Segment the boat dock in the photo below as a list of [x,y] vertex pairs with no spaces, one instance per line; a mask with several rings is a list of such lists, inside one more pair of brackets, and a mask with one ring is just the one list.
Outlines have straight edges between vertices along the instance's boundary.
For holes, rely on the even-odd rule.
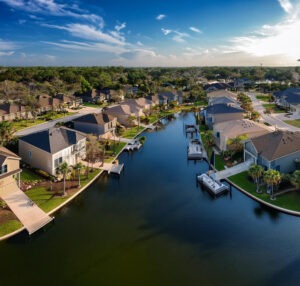
[[193,124],[185,124],[185,131],[186,135],[189,134],[193,135],[195,132],[195,134],[199,133],[199,130],[197,125]]
[[124,167],[124,164],[116,164],[108,163],[104,163],[101,167],[100,165],[100,169],[107,172],[109,174],[111,173],[120,175]]
[[229,187],[224,184],[217,180],[216,180],[211,176],[205,173],[202,174],[197,176],[197,181],[204,185],[214,196],[217,196],[228,191]]
[[200,140],[198,139],[194,139],[190,140],[188,148],[188,159],[193,160],[199,160],[203,158],[203,148]]
[[128,143],[127,144],[124,148],[124,150],[128,151],[139,150],[142,146],[142,144],[137,140],[133,141]]

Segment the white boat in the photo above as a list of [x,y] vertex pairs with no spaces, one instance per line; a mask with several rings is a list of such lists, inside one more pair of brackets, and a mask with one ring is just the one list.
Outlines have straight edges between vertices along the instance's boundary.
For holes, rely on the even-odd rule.
[[203,155],[203,148],[200,140],[198,139],[193,139],[189,142],[188,151],[188,159],[189,159],[193,160],[202,159]]
[[209,191],[215,195],[218,195],[224,192],[228,191],[229,187],[224,184],[212,178],[212,177],[205,173],[201,174],[202,175],[197,176],[197,180],[203,184]]

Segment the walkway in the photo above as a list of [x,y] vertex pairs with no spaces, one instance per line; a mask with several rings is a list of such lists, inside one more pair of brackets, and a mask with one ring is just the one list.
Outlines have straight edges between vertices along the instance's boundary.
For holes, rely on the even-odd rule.
[[38,230],[54,219],[49,216],[28,198],[24,192],[19,189],[16,182],[12,182],[3,189],[0,189],[0,196],[14,213],[18,218],[27,230],[30,235]]
[[216,180],[220,181],[221,180],[229,177],[243,172],[248,170],[251,165],[252,163],[253,165],[253,160],[251,159],[239,164],[221,171],[216,172],[215,175],[215,180]]
[[252,92],[248,92],[247,94],[251,99],[253,104],[254,110],[258,111],[260,114],[263,121],[266,122],[271,125],[274,129],[277,128],[288,130],[295,132],[296,131],[300,131],[300,128],[298,128],[288,124],[281,120],[283,118],[275,114],[271,114],[269,115],[264,113],[265,109],[262,102],[256,98],[256,94],[257,95],[261,93]]

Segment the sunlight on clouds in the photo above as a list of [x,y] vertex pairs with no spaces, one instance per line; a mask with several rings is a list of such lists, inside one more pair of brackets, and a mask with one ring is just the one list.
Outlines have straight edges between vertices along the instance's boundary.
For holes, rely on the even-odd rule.
[[285,12],[290,13],[293,11],[293,6],[289,0],[278,0],[278,1],[280,5],[284,10]]

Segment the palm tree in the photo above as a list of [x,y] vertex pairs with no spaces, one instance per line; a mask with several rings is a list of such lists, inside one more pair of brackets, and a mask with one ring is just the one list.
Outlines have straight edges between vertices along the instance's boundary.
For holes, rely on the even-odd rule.
[[13,134],[14,132],[12,122],[7,121],[4,121],[0,122],[0,145],[3,146],[5,145],[13,139]]
[[67,175],[71,172],[71,169],[67,163],[68,162],[64,162],[58,166],[56,171],[58,175],[59,174],[62,174],[63,176],[63,196],[67,195],[66,194],[66,179]]
[[78,187],[80,187],[80,177],[81,171],[83,168],[84,167],[82,163],[80,162],[78,162],[74,167],[75,171],[76,170],[78,174]]
[[262,176],[264,171],[262,166],[254,164],[249,167],[248,173],[252,178],[255,182],[257,187],[256,190],[257,193],[261,193],[260,189],[259,188],[260,179]]
[[264,172],[264,180],[268,187],[271,187],[271,200],[274,200],[274,186],[276,186],[280,183],[281,179],[281,175],[279,171],[270,169]]
[[290,181],[292,185],[297,189],[295,190],[300,190],[300,170],[296,170],[291,176]]
[[241,137],[238,136],[230,139],[229,139],[227,143],[230,150],[234,152],[232,153],[235,154],[237,152],[241,151],[243,148],[243,144],[240,142],[242,141]]

